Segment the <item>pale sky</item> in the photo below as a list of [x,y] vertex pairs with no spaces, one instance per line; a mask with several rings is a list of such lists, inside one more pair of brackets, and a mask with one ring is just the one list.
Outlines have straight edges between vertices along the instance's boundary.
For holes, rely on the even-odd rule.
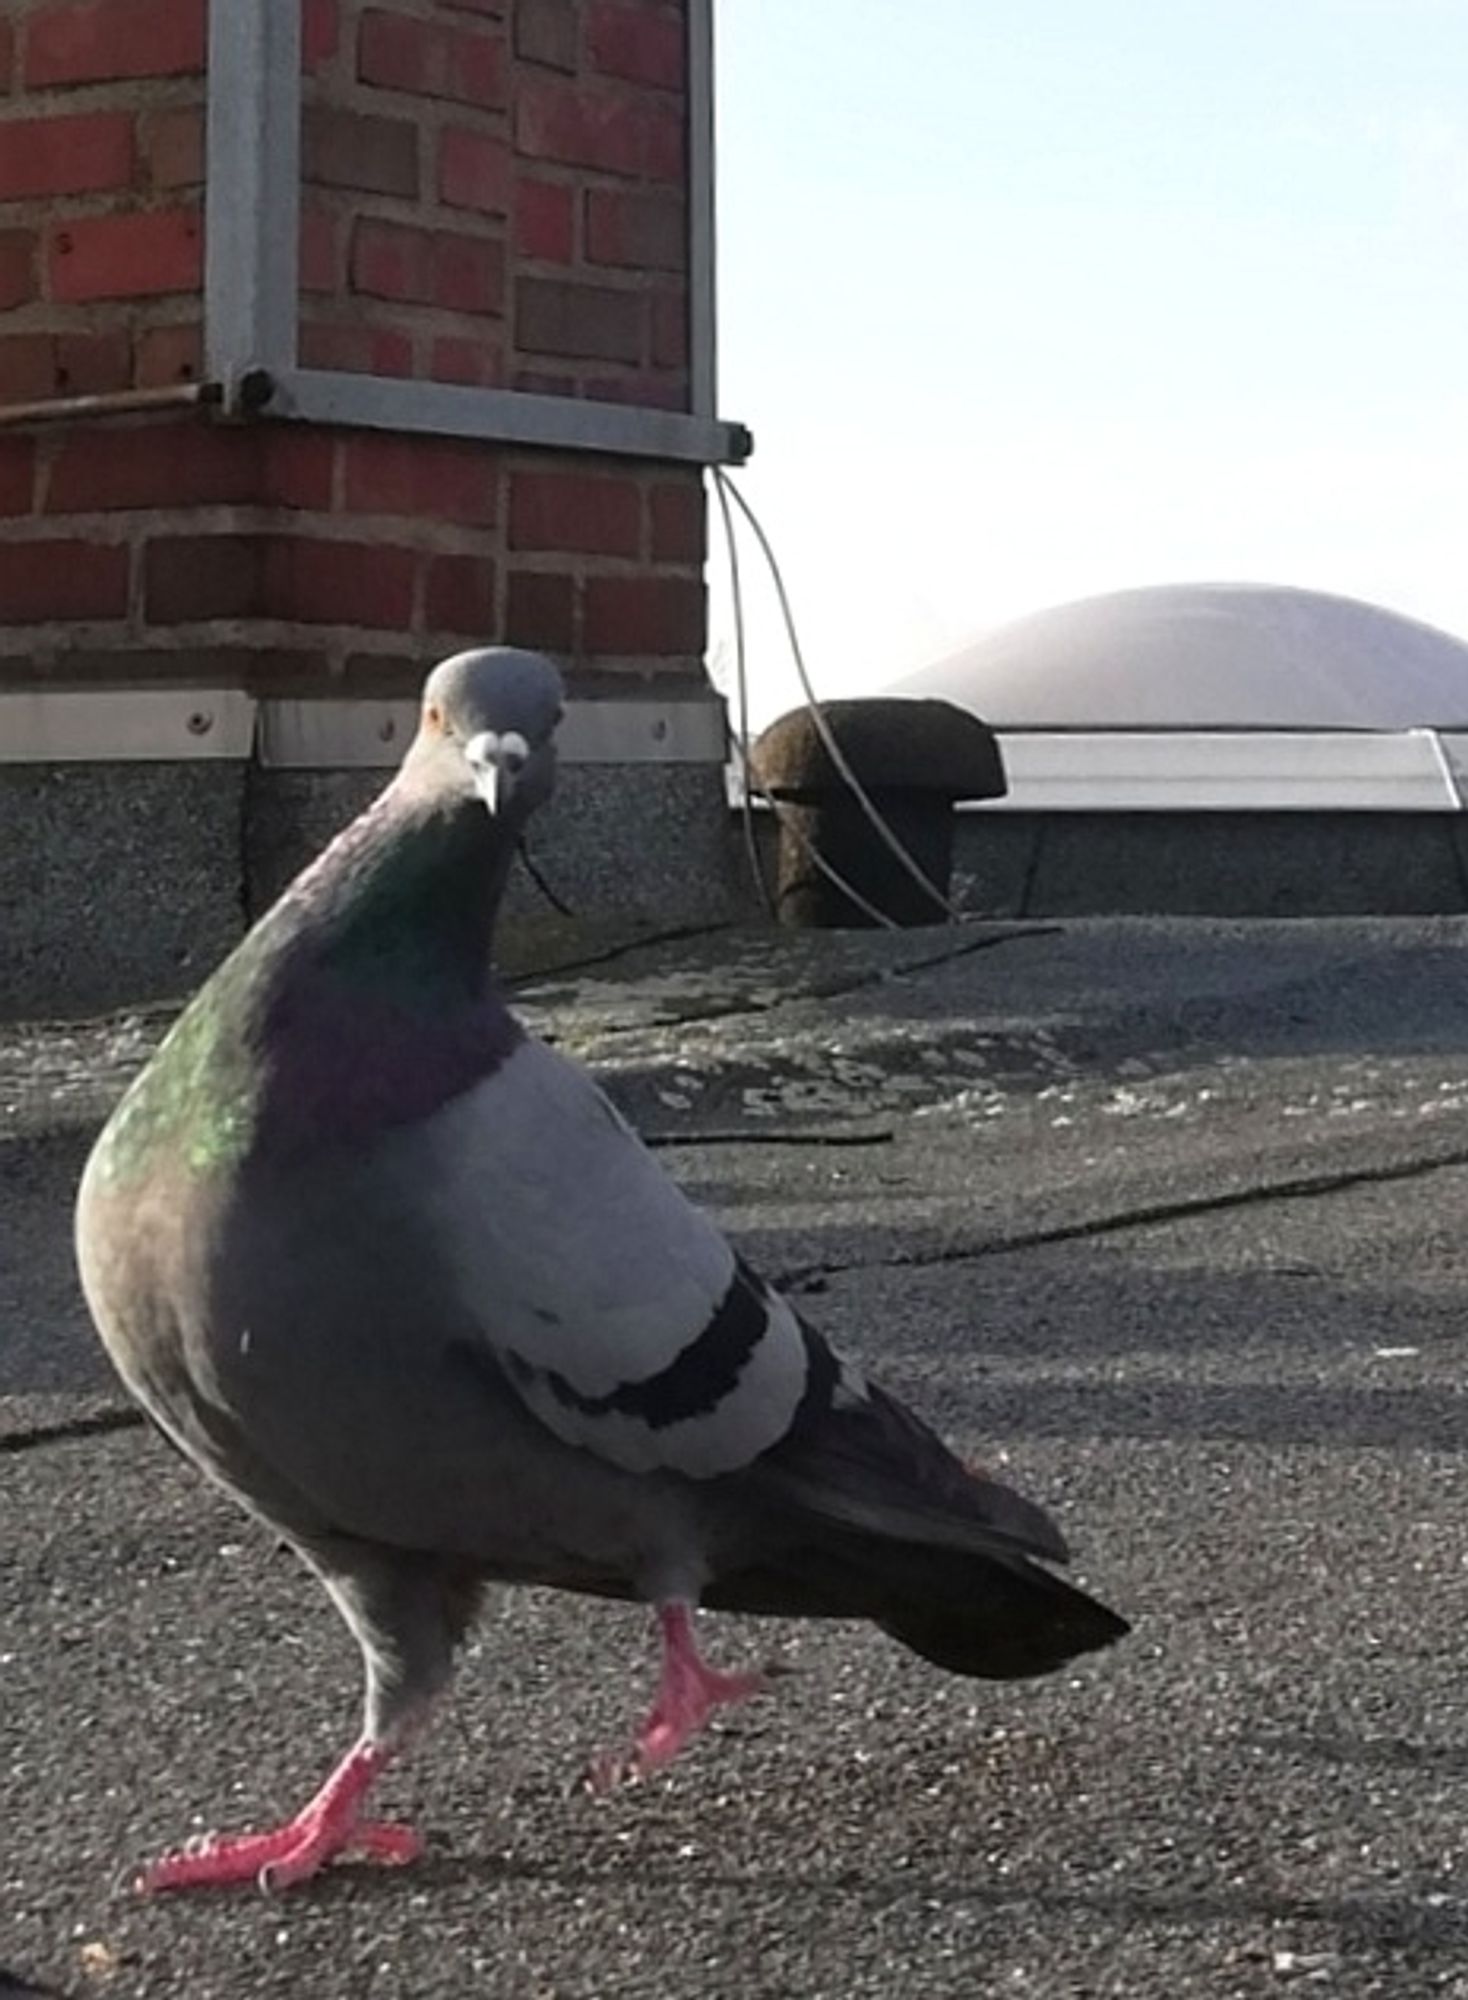
[[[1282,582],[1361,596],[1468,636],[1468,0],[718,0],[721,414],[749,423],[758,448],[741,481],[778,548],[819,693],[863,692],[1011,617],[1097,591],[1189,579]],[[751,608],[755,711],[766,720],[796,697],[765,590]],[[725,679],[729,628],[717,510],[713,510],[714,672]]]

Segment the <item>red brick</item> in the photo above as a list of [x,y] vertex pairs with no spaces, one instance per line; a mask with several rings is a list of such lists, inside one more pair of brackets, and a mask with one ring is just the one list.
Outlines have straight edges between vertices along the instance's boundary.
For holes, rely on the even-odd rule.
[[401,378],[412,376],[415,367],[412,337],[399,331],[354,324],[307,322],[301,326],[299,341],[300,363],[307,367]]
[[337,243],[337,225],[335,216],[326,210],[307,203],[301,209],[298,270],[300,289],[306,292],[335,292],[338,288],[339,261]]
[[51,229],[48,258],[51,297],[67,301],[146,296],[200,289],[203,270],[203,223],[196,208],[159,211],[79,218]]
[[27,17],[23,79],[28,89],[135,78],[199,73],[205,68],[206,0],[64,0],[64,4],[43,5]]
[[331,505],[335,439],[318,431],[288,427],[264,429],[217,425],[201,417],[68,434],[61,439],[52,465],[43,512],[55,513],[252,503],[328,509]]
[[68,538],[0,545],[0,623],[19,624],[54,619],[65,620],[122,617],[127,610],[129,553],[125,546],[99,544]]
[[515,17],[515,51],[518,58],[570,73],[577,69],[579,33],[575,0],[519,0]]
[[144,615],[149,623],[168,624],[220,617],[260,616],[263,608],[264,537],[237,534],[157,536],[147,544],[144,560]]
[[74,116],[24,119],[0,124],[0,201],[104,191],[128,186],[133,174],[133,120],[126,112],[105,112]]
[[575,231],[575,204],[573,188],[565,184],[535,180],[520,180],[515,195],[515,225],[517,249],[523,257],[565,264],[573,260]]
[[642,359],[646,316],[642,294],[582,283],[541,278],[521,278],[516,290],[516,345],[525,353],[635,362]]
[[258,431],[260,464],[259,499],[264,504],[326,513],[333,503],[338,446],[337,436],[306,424],[288,423],[268,426]]
[[14,67],[14,30],[9,21],[0,18],[0,94],[11,90]]
[[412,549],[374,543],[356,543],[300,538],[275,538],[267,545],[265,567],[266,600],[269,616],[303,622],[353,625],[381,629],[409,629],[418,556]]
[[407,655],[397,653],[372,651],[349,654],[344,665],[344,676],[349,693],[377,698],[416,698],[422,687],[424,676],[424,662],[420,651]]
[[378,87],[467,103],[483,108],[502,108],[506,101],[505,45],[501,37],[464,28],[427,23],[373,8],[363,15],[358,40],[358,78]]
[[506,643],[565,652],[572,650],[574,639],[574,579],[570,574],[518,570],[507,577],[503,635]]
[[687,482],[654,484],[650,490],[651,554],[654,560],[701,563],[706,554],[706,508],[704,491],[700,481],[690,478]]
[[34,231],[22,229],[0,229],[0,310],[8,309],[35,299],[38,295],[36,264],[37,237]]
[[671,193],[639,193],[621,189],[591,188],[586,194],[586,256],[591,263],[622,267],[676,271],[685,268],[687,260],[686,214],[682,197]]
[[675,292],[659,292],[652,300],[652,329],[651,358],[657,366],[672,368],[686,367],[689,357],[688,298],[682,290]]
[[430,374],[433,380],[472,386],[493,386],[501,383],[503,376],[503,352],[499,345],[481,337],[441,336],[433,339],[430,354]]
[[176,107],[150,114],[141,121],[141,145],[149,182],[155,187],[169,188],[202,184],[205,178],[205,115],[202,107]]
[[667,371],[635,370],[611,376],[585,378],[581,386],[581,393],[590,400],[686,412],[688,406],[688,386],[685,374]]
[[684,91],[687,79],[686,62],[682,21],[677,17],[651,9],[647,4],[621,4],[619,0],[591,0],[587,24],[587,48],[591,67],[605,74],[672,91]]
[[104,393],[130,386],[132,379],[132,356],[130,339],[126,327],[116,326],[96,331],[62,332],[55,337],[56,386],[60,393],[67,395]]
[[512,385],[517,391],[539,395],[575,397],[579,390],[574,376],[541,369],[520,368],[515,371]]
[[99,427],[67,433],[59,441],[50,476],[44,512],[71,513],[123,509],[246,503],[257,497],[260,481],[256,431],[215,425],[200,417],[188,420]]
[[703,583],[692,577],[588,577],[585,586],[583,647],[589,653],[637,655],[701,654],[706,636]]
[[0,434],[0,515],[13,516],[29,514],[34,510],[36,445],[33,437],[12,434]]
[[433,251],[433,303],[450,310],[474,313],[498,313],[503,310],[505,290],[505,255],[502,241],[442,231],[435,236]]
[[506,141],[480,132],[454,127],[445,127],[440,136],[438,162],[438,193],[440,201],[449,206],[503,215],[509,207],[510,175],[510,151]]
[[417,559],[412,549],[295,537],[234,535],[155,537],[146,548],[144,609],[150,622],[168,624],[224,617],[265,617],[302,622],[406,629],[410,620]]
[[354,291],[369,296],[411,303],[435,304],[459,312],[496,312],[502,309],[504,292],[504,246],[497,239],[423,230],[414,226],[361,217],[356,224],[352,241],[351,280]]
[[0,336],[0,403],[22,402],[52,397],[58,394],[56,339],[53,335],[37,332]]
[[[240,647],[237,675],[245,690],[256,698],[307,697],[339,694],[341,690],[333,672],[329,652],[298,649]],[[189,657],[207,664],[219,653],[214,649],[190,647]],[[177,677],[177,652],[162,656],[173,661],[173,676]]]
[[432,303],[434,295],[434,250],[432,233],[419,227],[371,218],[358,218],[351,233],[350,278],[353,291],[370,296],[399,301]]
[[511,549],[636,556],[640,553],[642,508],[639,487],[629,478],[577,473],[516,471],[511,477],[508,538]]
[[418,129],[412,121],[365,113],[318,103],[304,108],[302,124],[303,178],[321,185],[416,199],[419,189]]
[[643,121],[643,107],[623,92],[598,91],[556,79],[525,75],[520,81],[516,96],[516,145],[523,155],[630,176],[642,174],[647,149],[647,136]]
[[425,588],[425,623],[430,631],[488,639],[495,629],[495,567],[492,559],[471,555],[446,555],[429,558]]
[[499,462],[492,449],[477,441],[443,439],[420,435],[365,432],[345,440],[343,504],[348,511],[413,517],[473,525],[489,525],[497,516]]
[[328,64],[337,52],[339,40],[339,13],[338,0],[304,0],[302,15],[302,68],[312,72]]
[[686,125],[681,105],[663,105],[655,101],[644,106],[643,142],[643,171],[649,179],[682,187],[686,180],[687,142]]
[[149,328],[138,335],[134,378],[139,387],[163,386],[172,383],[199,380],[203,374],[202,329],[197,321]]

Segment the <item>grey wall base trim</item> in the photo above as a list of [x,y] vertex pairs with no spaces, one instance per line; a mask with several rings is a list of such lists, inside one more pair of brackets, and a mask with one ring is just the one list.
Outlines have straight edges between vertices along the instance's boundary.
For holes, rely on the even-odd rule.
[[[258,757],[266,765],[324,770],[363,767],[386,771],[399,763],[417,725],[417,701],[368,697],[256,698],[235,688],[171,686],[154,688],[0,689],[0,764],[154,761]],[[683,698],[654,695],[569,700],[557,743],[562,763],[722,765],[727,751],[723,701],[706,691]]]
[[[184,996],[195,989],[285,884],[382,787],[383,772],[266,769],[254,763],[156,762],[117,764],[0,765],[0,1017],[59,1018]],[[743,913],[747,894],[736,827],[728,814],[721,768],[707,764],[583,765],[566,768],[553,804],[530,829],[533,858],[574,919],[555,919],[559,935],[574,938],[577,920],[598,940],[612,927],[635,930],[727,921]],[[545,926],[549,906],[518,869],[505,905],[506,951],[513,959],[517,927]]]

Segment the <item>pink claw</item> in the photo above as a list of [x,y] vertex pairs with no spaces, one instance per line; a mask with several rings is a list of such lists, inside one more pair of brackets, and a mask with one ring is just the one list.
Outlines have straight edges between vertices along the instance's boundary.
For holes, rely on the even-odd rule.
[[387,1865],[404,1865],[419,1856],[423,1843],[410,1827],[360,1817],[365,1794],[390,1755],[385,1746],[364,1741],[353,1748],[316,1795],[293,1820],[274,1830],[228,1836],[208,1835],[195,1838],[134,1873],[131,1887],[144,1895],[185,1888],[254,1882],[269,1893],[308,1879],[340,1853],[359,1853]]
[[657,1613],[663,1645],[662,1674],[652,1710],[629,1753],[606,1752],[593,1759],[586,1773],[587,1788],[602,1795],[622,1782],[642,1778],[672,1762],[689,1741],[703,1729],[718,1708],[738,1704],[767,1691],[773,1682],[771,1672],[724,1673],[705,1662],[696,1643],[690,1608],[681,1602],[660,1606]]

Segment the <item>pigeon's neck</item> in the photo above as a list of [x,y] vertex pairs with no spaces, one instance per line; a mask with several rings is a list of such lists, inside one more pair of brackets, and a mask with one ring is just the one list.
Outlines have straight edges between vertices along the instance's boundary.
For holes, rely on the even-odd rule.
[[347,986],[438,1007],[482,1000],[491,988],[490,956],[496,916],[515,850],[518,829],[492,816],[477,801],[444,800],[397,782],[354,822],[293,885],[259,932],[264,955],[276,957],[283,983],[328,971]]
[[511,1054],[524,1035],[495,988],[489,959],[494,922],[517,832],[478,806],[440,803],[395,785],[345,831],[295,883],[198,994],[112,1120],[105,1172],[138,1172],[163,1157],[197,1171],[235,1168],[250,1158],[296,1157],[342,1144],[361,1143],[429,1114],[488,1075]]

